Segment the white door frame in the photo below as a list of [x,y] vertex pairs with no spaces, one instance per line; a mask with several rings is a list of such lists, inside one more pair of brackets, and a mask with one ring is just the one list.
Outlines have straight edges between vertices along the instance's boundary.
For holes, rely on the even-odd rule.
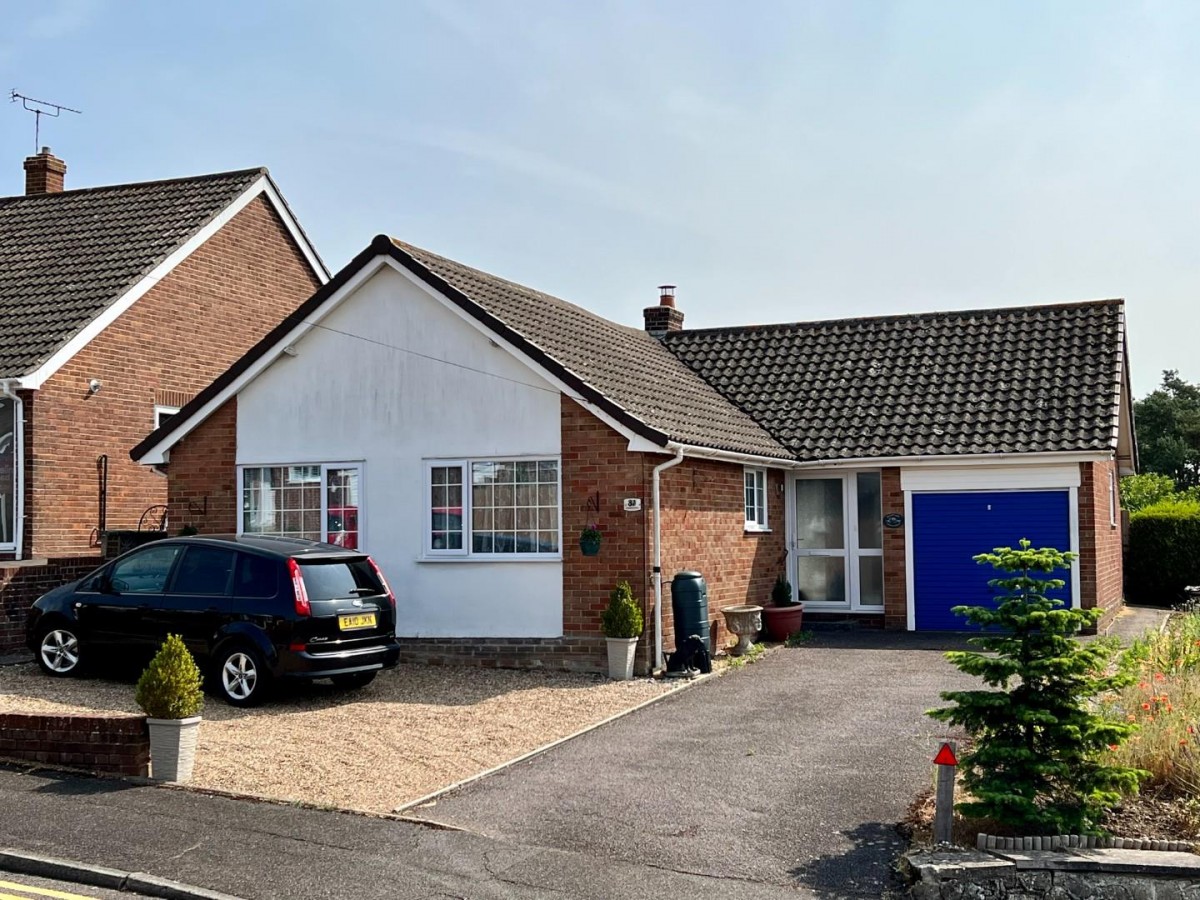
[[[831,611],[858,614],[883,614],[884,604],[874,606],[861,604],[860,578],[858,560],[862,556],[882,558],[883,548],[860,550],[857,496],[857,476],[861,473],[879,474],[881,481],[881,517],[882,513],[882,470],[870,468],[840,469],[825,470],[814,469],[789,474],[787,479],[786,530],[788,556],[787,569],[789,578],[798,589],[799,581],[797,571],[798,561],[802,555],[842,558],[844,567],[846,601],[839,603],[806,601],[806,607],[815,612]],[[801,554],[797,539],[797,508],[796,485],[800,480],[838,480],[842,482],[843,526],[843,548],[839,550],[822,550]]]
[[[1066,490],[1068,494],[1070,550],[1078,555],[1080,548],[1078,499],[1081,476],[1079,464],[956,468],[910,467],[901,469],[901,486],[904,494],[907,631],[916,631],[915,582],[913,541],[916,524],[913,518],[912,493],[945,493]],[[1078,559],[1071,567],[1071,586],[1072,608],[1081,608],[1081,574]]]

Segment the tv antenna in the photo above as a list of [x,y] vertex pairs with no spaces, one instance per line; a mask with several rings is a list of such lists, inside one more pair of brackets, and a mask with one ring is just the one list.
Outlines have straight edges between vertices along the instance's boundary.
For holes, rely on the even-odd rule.
[[22,101],[24,110],[34,113],[35,117],[35,155],[38,151],[40,146],[40,120],[43,114],[57,119],[63,111],[81,115],[81,111],[58,104],[39,100],[20,94],[14,88],[10,95],[10,102]]

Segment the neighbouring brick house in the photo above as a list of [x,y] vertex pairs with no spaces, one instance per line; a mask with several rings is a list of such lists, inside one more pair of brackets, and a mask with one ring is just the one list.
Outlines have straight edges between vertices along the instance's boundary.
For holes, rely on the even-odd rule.
[[[171,518],[207,532],[251,531],[351,543],[371,553],[387,571],[399,600],[398,631],[410,659],[598,669],[605,658],[598,617],[615,582],[627,578],[645,605],[649,626],[638,656],[643,671],[674,645],[668,583],[677,570],[697,569],[708,579],[712,619],[724,605],[767,601],[776,576],[786,573],[806,601],[806,615],[835,616],[902,630],[954,628],[951,604],[988,601],[987,574],[969,556],[1025,537],[1082,553],[1065,592],[1073,603],[1114,612],[1121,602],[1120,519],[1115,475],[1134,466],[1123,314],[1120,301],[688,331],[670,288],[645,313],[645,329],[622,326],[563,301],[381,236],[303,305],[302,320],[286,320],[132,452],[133,459],[167,472]],[[655,628],[656,507],[663,577],[660,637]],[[577,537],[591,523],[603,534],[599,555],[583,556]]]
[[25,161],[26,194],[0,198],[0,545],[0,654],[21,646],[25,610],[38,593],[96,567],[105,532],[159,528],[167,498],[166,479],[128,459],[128,449],[173,414],[328,279],[329,275],[264,168],[142,183],[64,191],[65,164],[46,149]]

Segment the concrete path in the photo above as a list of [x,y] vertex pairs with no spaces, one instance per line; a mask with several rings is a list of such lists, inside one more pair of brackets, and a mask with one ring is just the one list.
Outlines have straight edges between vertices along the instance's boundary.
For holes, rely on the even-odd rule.
[[933,755],[943,727],[923,714],[939,702],[939,691],[973,684],[944,661],[943,649],[962,645],[962,637],[846,632],[821,634],[811,645],[776,651],[749,667],[696,687],[530,761],[440,798],[435,805],[409,811],[506,841],[603,856],[667,871],[693,873],[729,883],[763,883],[789,887],[821,897],[881,897],[890,884],[889,864],[903,844],[894,827],[917,792],[930,783]]

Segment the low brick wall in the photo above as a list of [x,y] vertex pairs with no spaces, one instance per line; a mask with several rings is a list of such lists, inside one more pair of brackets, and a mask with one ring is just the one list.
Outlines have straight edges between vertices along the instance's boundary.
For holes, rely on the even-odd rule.
[[52,560],[17,562],[0,562],[0,655],[23,651],[25,647],[25,624],[28,611],[34,601],[49,590],[82,577],[103,563],[99,556],[61,558]]
[[[532,638],[399,638],[401,662],[431,665],[455,665],[523,669],[545,669],[580,672],[602,672],[607,670],[607,650],[604,638],[597,635],[594,639],[581,638],[536,639]],[[639,651],[638,662],[642,662],[643,654]]]
[[148,776],[149,771],[150,747],[146,720],[138,716],[112,716],[0,714],[0,757],[122,775]]

